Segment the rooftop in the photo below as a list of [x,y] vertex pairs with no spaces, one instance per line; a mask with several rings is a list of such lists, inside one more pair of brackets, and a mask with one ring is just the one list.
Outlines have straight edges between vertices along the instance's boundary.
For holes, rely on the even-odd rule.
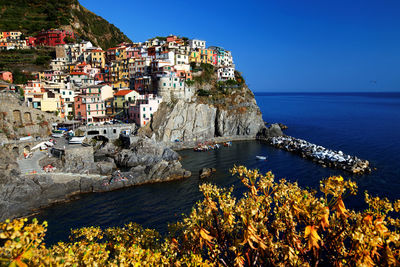
[[115,96],[124,96],[134,91],[132,90],[122,90],[118,91],[118,92],[113,95]]

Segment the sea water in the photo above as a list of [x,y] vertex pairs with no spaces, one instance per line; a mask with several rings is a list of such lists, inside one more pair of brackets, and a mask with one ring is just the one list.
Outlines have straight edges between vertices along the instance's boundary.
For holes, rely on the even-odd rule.
[[[289,127],[284,133],[335,150],[341,150],[345,153],[369,160],[374,170],[370,175],[354,176],[339,170],[329,169],[293,154],[272,147],[257,141],[234,142],[232,147],[224,147],[218,150],[205,152],[195,152],[191,150],[180,151],[183,167],[193,172],[192,178],[165,183],[145,185],[111,192],[84,195],[78,200],[56,205],[43,210],[37,217],[41,220],[48,220],[47,242],[52,243],[67,239],[71,228],[96,225],[102,227],[121,226],[125,223],[133,221],[150,228],[154,228],[162,233],[166,233],[168,224],[176,221],[190,212],[194,204],[202,198],[198,185],[205,182],[212,183],[222,187],[234,187],[234,194],[239,198],[245,189],[237,178],[230,175],[229,170],[235,164],[259,169],[263,172],[272,171],[277,179],[282,178],[297,182],[300,186],[318,189],[320,180],[331,175],[340,175],[357,181],[359,188],[359,195],[345,200],[347,206],[359,210],[365,208],[362,200],[365,189],[371,194],[394,199],[400,198],[400,93],[258,93],[255,98],[263,114],[263,118],[267,123],[281,122]],[[201,181],[198,177],[198,171],[204,167],[214,167],[218,171],[211,177]],[[257,160],[256,155],[269,157],[266,161]]]

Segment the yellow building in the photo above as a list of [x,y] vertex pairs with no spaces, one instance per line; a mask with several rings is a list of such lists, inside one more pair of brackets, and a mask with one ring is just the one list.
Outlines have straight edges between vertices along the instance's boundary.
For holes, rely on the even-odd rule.
[[121,47],[117,47],[116,52],[116,60],[123,60],[127,59],[127,55],[126,51],[127,47],[123,46]]
[[38,72],[37,75],[37,79],[40,81],[44,81],[45,79],[45,74],[42,70],[41,72]]
[[204,63],[211,64],[215,64],[215,54],[214,50],[210,49],[198,49],[195,51],[191,52],[190,56],[189,57],[189,62]]
[[91,59],[92,67],[104,68],[105,66],[106,60],[105,51],[95,49],[97,50],[92,50],[90,51],[91,55]]
[[22,34],[21,32],[17,31],[12,31],[10,32],[9,33],[9,37],[12,39],[20,39],[20,37]]
[[57,115],[61,117],[64,115],[61,111],[62,107],[62,101],[61,94],[57,93],[54,93],[49,91],[44,93],[42,98],[41,101],[41,110],[47,112],[56,112],[59,114]]
[[118,92],[114,94],[114,102],[113,104],[115,112],[118,113],[124,112],[126,116],[128,114],[129,104],[132,103],[133,105],[140,96],[139,93],[133,90],[125,89],[123,89],[118,91]]
[[189,62],[201,63],[200,58],[200,53],[198,51],[194,51],[190,53],[189,58]]
[[124,59],[126,60],[117,60],[112,62],[110,70],[110,77],[111,77],[110,81],[112,84],[114,88],[130,87],[129,86],[129,63],[128,65],[129,59]]

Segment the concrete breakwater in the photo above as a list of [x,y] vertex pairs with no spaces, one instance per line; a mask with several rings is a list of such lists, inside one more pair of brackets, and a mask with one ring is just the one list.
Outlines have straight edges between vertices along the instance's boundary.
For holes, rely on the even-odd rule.
[[360,159],[355,156],[346,155],[341,151],[337,151],[331,150],[319,145],[313,144],[304,140],[288,136],[281,136],[277,137],[272,137],[266,140],[267,142],[275,147],[294,153],[301,155],[303,158],[307,158],[325,167],[329,167],[333,168],[342,169],[348,172],[355,174],[362,174],[371,172],[371,169],[369,165],[369,161]]

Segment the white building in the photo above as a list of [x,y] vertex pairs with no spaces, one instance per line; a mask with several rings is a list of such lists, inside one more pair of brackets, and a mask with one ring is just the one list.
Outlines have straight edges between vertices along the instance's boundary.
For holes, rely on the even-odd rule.
[[174,67],[176,70],[180,70],[188,72],[190,71],[189,58],[189,56],[185,54],[176,54],[175,57],[175,63],[176,63]]
[[189,45],[192,50],[199,49],[205,49],[206,47],[206,41],[194,39],[190,40],[189,41]]
[[185,85],[185,78],[177,77],[175,72],[168,72],[170,73],[157,74],[156,77],[157,83],[158,95],[162,97],[163,101],[169,102],[173,99],[184,99],[190,101],[195,91]]
[[151,120],[153,115],[157,110],[159,106],[162,101],[162,97],[149,97],[149,98],[137,100],[135,105],[131,105],[129,108],[129,119],[134,122],[141,127],[142,127],[148,124]]
[[235,80],[235,76],[234,71],[235,73],[235,68],[231,67],[222,67],[224,68],[220,68],[217,70],[218,78],[219,81],[234,80]]
[[67,71],[68,67],[67,65],[68,63],[68,59],[66,58],[56,58],[51,61],[50,66],[53,71],[59,71],[63,72]]
[[68,88],[65,88],[61,89],[60,93],[63,100],[63,105],[62,110],[65,114],[67,116],[72,115],[73,117],[74,113],[74,103],[75,91],[70,89],[69,83],[67,87]]
[[175,65],[175,53],[172,51],[164,51],[166,52],[161,52],[160,54],[156,56],[156,59],[161,60],[159,61],[169,62],[170,65]]

